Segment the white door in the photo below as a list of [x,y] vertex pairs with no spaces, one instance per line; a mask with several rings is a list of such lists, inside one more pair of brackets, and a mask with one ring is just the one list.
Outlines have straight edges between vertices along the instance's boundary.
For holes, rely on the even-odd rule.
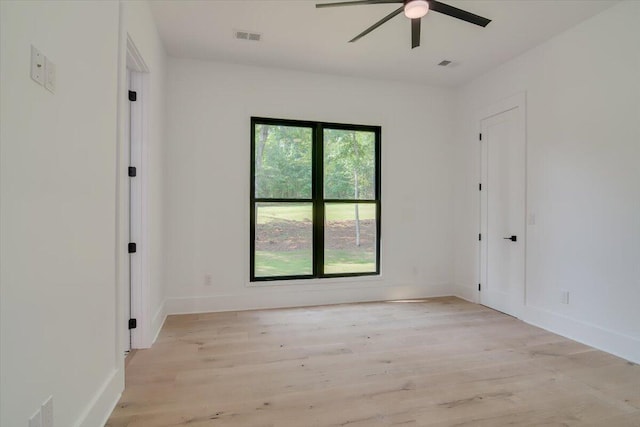
[[515,317],[520,317],[525,297],[525,170],[526,163],[525,154],[524,116],[520,106],[492,115],[481,120],[481,237],[481,269],[480,300],[482,304]]

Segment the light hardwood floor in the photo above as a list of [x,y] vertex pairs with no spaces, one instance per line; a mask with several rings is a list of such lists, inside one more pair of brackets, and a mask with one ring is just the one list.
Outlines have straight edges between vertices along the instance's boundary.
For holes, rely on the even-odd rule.
[[448,426],[640,426],[640,366],[531,326],[496,311],[455,298],[436,298],[409,302],[367,303],[301,308],[170,316],[152,349],[136,351],[127,367],[126,390],[106,426],[112,427],[197,426]]

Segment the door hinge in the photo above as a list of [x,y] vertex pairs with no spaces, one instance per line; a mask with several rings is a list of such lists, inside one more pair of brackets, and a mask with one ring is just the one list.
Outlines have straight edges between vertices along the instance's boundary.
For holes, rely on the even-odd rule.
[[128,320],[128,329],[135,329],[137,326],[137,319],[133,318]]
[[131,177],[136,177],[137,173],[137,171],[136,167],[134,167],[130,166],[129,168],[128,166],[128,176]]
[[479,133],[479,140],[482,141],[482,133]]
[[481,234],[479,234],[478,237],[479,237],[479,241],[481,241]]
[[136,243],[132,243],[134,242],[128,244],[128,253],[136,253],[137,249],[137,247]]
[[481,291],[481,284],[478,284],[478,291]]
[[479,183],[479,191],[483,190],[482,189],[482,185],[483,184]]
[[128,91],[128,97],[129,101],[133,101],[132,102],[137,100],[137,92],[133,91]]

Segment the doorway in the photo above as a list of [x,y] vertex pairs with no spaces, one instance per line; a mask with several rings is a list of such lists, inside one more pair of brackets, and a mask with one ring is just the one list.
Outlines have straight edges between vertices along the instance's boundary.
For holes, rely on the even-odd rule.
[[120,348],[124,350],[125,356],[130,350],[149,347],[149,319],[148,261],[147,204],[147,164],[148,126],[149,70],[131,38],[127,34],[126,43],[126,66],[123,71],[121,92],[122,110],[122,129],[119,147],[118,188],[119,218],[118,237],[120,294],[119,299],[120,332],[118,338]]
[[480,190],[481,207],[480,220],[480,303],[484,305],[515,317],[521,317],[525,301],[526,179],[526,152],[524,94],[506,101],[487,111],[480,120],[481,185]]
[[124,308],[128,311],[127,323],[129,343],[128,350],[134,349],[134,337],[137,327],[137,310],[133,307],[141,305],[138,296],[141,285],[141,258],[140,253],[142,210],[142,195],[141,180],[139,176],[142,152],[142,116],[141,105],[138,99],[141,94],[140,82],[141,78],[140,73],[128,68],[127,73],[127,85],[129,106],[128,123],[128,178],[129,182],[128,189],[128,223],[129,282],[128,294],[124,294],[129,306]]

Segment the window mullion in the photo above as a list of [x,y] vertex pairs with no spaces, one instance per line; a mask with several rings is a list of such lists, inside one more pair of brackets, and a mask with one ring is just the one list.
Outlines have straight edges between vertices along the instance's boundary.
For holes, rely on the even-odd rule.
[[323,132],[322,125],[318,123],[315,128],[313,146],[313,159],[312,163],[314,183],[312,189],[313,194],[314,224],[314,239],[313,243],[314,273],[314,277],[322,277],[324,272],[324,211],[323,196],[324,192],[323,171]]
[[381,150],[381,130],[379,127],[375,133],[375,172],[376,174],[375,179],[376,219],[376,273],[380,275],[381,251],[380,245],[382,237],[381,234],[382,233],[381,224],[381,173],[382,169],[381,158],[382,155]]

